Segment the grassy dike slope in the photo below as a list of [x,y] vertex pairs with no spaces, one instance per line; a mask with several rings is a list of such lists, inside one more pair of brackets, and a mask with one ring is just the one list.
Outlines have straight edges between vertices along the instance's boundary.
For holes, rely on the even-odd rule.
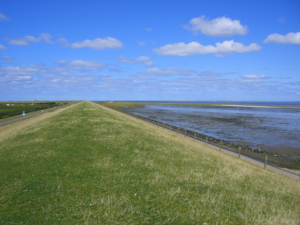
[[82,102],[50,118],[45,119],[20,130],[0,142],[0,224],[52,224],[224,224],[300,224],[300,182],[259,168],[171,133],[122,114],[89,102]]

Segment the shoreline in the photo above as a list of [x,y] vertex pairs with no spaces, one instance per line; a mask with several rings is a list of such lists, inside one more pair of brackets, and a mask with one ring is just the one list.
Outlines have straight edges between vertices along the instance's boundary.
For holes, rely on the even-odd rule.
[[296,109],[300,109],[300,107],[298,106],[271,106],[261,105],[263,106],[257,105],[229,105],[225,104],[221,106],[239,107],[248,107],[252,108],[250,107],[257,108],[281,108]]
[[277,108],[296,109],[300,109],[300,106],[296,106],[276,105],[267,105],[243,104],[236,104],[228,103],[230,104],[223,103],[225,104],[215,103],[186,103],[166,102],[136,102],[116,101],[109,101],[107,102],[94,102],[97,104],[105,105],[114,107],[121,108],[124,106],[126,106],[130,108],[142,107],[144,105],[176,105],[195,106],[204,106],[227,107],[240,107],[259,108]]
[[[263,159],[264,155],[268,155],[270,161],[271,161],[276,165],[280,167],[287,167],[291,169],[295,169],[299,170],[299,166],[297,166],[300,157],[299,152],[296,148],[292,147],[288,147],[282,148],[278,147],[274,147],[260,143],[258,144],[253,144],[241,141],[231,140],[226,139],[228,138],[222,138],[223,144],[230,148],[233,148],[234,151],[238,151],[238,147],[241,147],[241,149],[245,154],[254,156]],[[233,104],[227,105],[216,105],[214,106],[223,107],[241,107],[248,108],[246,107],[253,108],[282,108],[280,107],[268,106],[246,105],[237,105]],[[213,142],[218,143],[219,139],[209,134],[205,134],[198,130],[196,133],[204,139],[207,137]],[[122,108],[118,109],[122,111],[132,112],[131,108],[138,108],[144,105],[155,105],[150,103],[151,104],[138,104],[141,106],[136,107],[129,105],[129,107]],[[151,120],[156,120],[161,121],[157,118],[153,117],[149,117],[138,113],[141,117],[147,117]],[[178,126],[170,121],[169,122],[163,121],[168,124],[174,126],[174,130]],[[183,105],[187,106],[191,104],[174,104],[170,103],[165,105]],[[188,129],[189,131],[193,133],[193,129]],[[154,104],[157,105],[163,105],[165,104]],[[208,107],[213,106],[204,105]],[[195,104],[190,106],[196,106]]]

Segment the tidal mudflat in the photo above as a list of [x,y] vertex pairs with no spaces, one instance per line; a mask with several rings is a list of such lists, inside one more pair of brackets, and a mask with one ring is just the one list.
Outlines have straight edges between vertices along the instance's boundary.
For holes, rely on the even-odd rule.
[[201,134],[227,141],[236,145],[245,147],[252,150],[259,149],[264,152],[271,154],[270,160],[278,163],[285,168],[285,164],[300,169],[300,109],[292,108],[278,108],[234,106],[198,106],[176,105],[144,105],[144,107],[134,108],[127,108],[124,110],[176,126],[188,129]]

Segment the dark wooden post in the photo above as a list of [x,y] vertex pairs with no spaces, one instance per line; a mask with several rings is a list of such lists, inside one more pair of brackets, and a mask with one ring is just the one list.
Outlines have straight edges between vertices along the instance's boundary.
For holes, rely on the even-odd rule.
[[265,155],[265,162],[264,167],[266,170],[267,162],[267,155]]

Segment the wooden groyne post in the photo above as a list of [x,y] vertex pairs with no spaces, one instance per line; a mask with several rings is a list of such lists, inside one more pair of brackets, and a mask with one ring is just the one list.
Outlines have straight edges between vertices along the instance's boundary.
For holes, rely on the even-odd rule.
[[265,155],[265,162],[264,167],[266,170],[267,162],[267,155]]

